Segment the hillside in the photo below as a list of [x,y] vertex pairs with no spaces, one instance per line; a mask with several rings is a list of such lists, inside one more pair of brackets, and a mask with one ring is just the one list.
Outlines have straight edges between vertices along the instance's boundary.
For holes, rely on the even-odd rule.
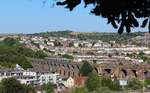
[[30,62],[30,58],[43,58],[47,56],[46,54],[41,51],[34,51],[30,49],[25,47],[24,45],[19,43],[18,41],[11,38],[6,38],[5,40],[0,42],[0,68],[11,68],[15,67],[16,64],[18,64],[24,68],[24,69],[31,68],[32,66]]
[[149,33],[145,33],[144,36],[137,36],[129,40],[129,42],[130,42],[137,45],[142,46],[144,46],[142,45],[150,47],[150,34]]
[[71,35],[69,34],[73,32],[72,31],[66,30],[64,31],[60,31],[48,32],[44,32],[32,34],[29,35],[41,36],[44,37],[51,37],[49,36],[54,37],[69,37]]
[[49,32],[37,33],[32,35],[36,35],[46,37],[65,37],[76,38],[82,40],[89,40],[87,39],[94,40],[101,40],[107,42],[112,41],[116,41],[118,43],[125,42],[131,39],[132,38],[136,37],[137,36],[142,36],[145,34],[141,32],[129,33],[131,34],[125,33],[121,34],[121,35],[117,33],[109,33],[93,32],[76,32],[66,30],[66,31]]

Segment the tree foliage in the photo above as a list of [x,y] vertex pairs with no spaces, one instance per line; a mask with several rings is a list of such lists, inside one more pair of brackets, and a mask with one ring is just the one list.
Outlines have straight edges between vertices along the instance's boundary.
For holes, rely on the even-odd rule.
[[[91,10],[91,14],[92,13],[97,16],[102,16],[103,18],[107,18],[109,24],[110,22],[114,28],[119,30],[117,32],[121,34],[124,30],[124,28],[126,28],[126,32],[131,32],[131,28],[138,27],[146,27],[147,24],[150,33],[150,0],[62,0],[64,1],[59,0],[59,2],[57,2],[57,5],[62,5],[69,9],[71,11],[83,1],[86,8],[89,4],[93,4],[94,6],[95,7]],[[140,25],[137,19],[139,18],[144,18],[142,25]]]
[[23,88],[24,86],[25,93],[28,93],[32,91],[32,93],[36,93],[36,92],[32,85],[22,84]]
[[29,61],[26,57],[26,56],[17,52],[17,48],[16,47],[12,47],[3,45],[0,45],[0,65],[3,67],[7,67],[11,68],[15,66],[17,64],[18,64],[24,68],[28,68],[32,67]]
[[86,82],[86,86],[89,92],[93,91],[100,87],[101,85],[101,80],[99,76],[95,73],[90,73]]
[[95,91],[96,93],[100,91],[102,91],[99,93],[105,93],[106,90],[110,91],[108,93],[111,91],[121,91],[121,86],[120,86],[118,81],[116,80],[112,81],[111,78],[107,78],[101,77],[94,73],[90,73],[88,78],[86,82],[86,86],[89,91]]
[[73,89],[74,90],[70,93],[87,93],[89,92],[85,89],[87,88],[82,87],[81,88],[77,88]]
[[104,87],[108,87],[110,90],[115,91],[120,91],[121,90],[121,86],[120,86],[118,81],[116,80],[112,81],[111,78],[102,78],[101,81],[101,85]]
[[5,38],[3,41],[4,44],[9,46],[13,46],[19,44],[19,43],[16,39],[8,37],[9,38]]
[[146,79],[145,81],[145,85],[146,87],[150,85],[150,79]]
[[110,89],[107,87],[101,87],[97,89],[96,89],[94,93],[112,93]]
[[142,89],[143,85],[141,81],[135,78],[131,80],[130,79],[128,86],[130,88],[134,90],[141,89]]
[[93,71],[93,67],[86,61],[85,61],[80,70],[80,73],[84,76],[88,76],[90,72],[91,73]]
[[50,83],[44,84],[42,86],[42,90],[43,90],[47,93],[53,93],[54,92],[54,88],[53,84],[49,82]]
[[43,51],[40,50],[35,52],[33,57],[37,58],[41,58],[42,59],[48,56],[48,55],[43,52]]
[[[67,32],[69,33],[65,33],[62,31],[60,31],[56,33],[55,34],[56,37],[60,37],[74,38],[82,40],[100,40],[105,42],[116,41],[116,43],[124,43],[122,42],[126,43],[131,39],[137,36],[144,36],[145,33],[141,32],[136,32],[128,34],[129,33],[124,33],[120,35],[117,33],[110,33],[112,32],[108,33],[101,33],[97,32],[87,33],[82,33],[74,35],[70,34],[74,31]],[[55,32],[50,32],[44,33],[45,32],[41,33],[37,34],[37,35],[41,36],[50,37],[54,35],[50,33],[54,33]],[[71,47],[73,46],[73,42],[69,43],[69,46]],[[83,47],[81,46],[83,45],[79,44],[80,47]],[[61,36],[60,35],[61,32]]]
[[58,47],[63,46],[61,42],[57,40],[55,40],[54,45]]
[[68,37],[69,35],[72,31],[67,30],[63,31],[52,31],[54,32],[50,31],[52,32],[45,32],[47,33],[44,32],[32,34],[35,35],[37,35],[35,36],[39,35],[43,37],[50,37],[48,36],[55,37]]
[[0,93],[28,93],[26,92],[30,90],[34,92],[32,93],[35,93],[33,88],[31,87],[33,86],[21,84],[19,81],[13,78],[5,78],[7,79],[3,79],[0,84]]
[[[11,68],[15,67],[16,64],[18,64],[24,68],[24,69],[29,68],[33,67],[32,66],[30,61],[29,58],[43,58],[48,56],[42,51],[33,51],[32,49],[28,48],[27,49],[24,45],[20,44],[18,43],[20,42],[14,41],[17,43],[12,43],[6,42],[8,40],[5,40],[1,42],[0,45],[0,66],[3,67]],[[13,40],[11,38],[10,42]]]
[[71,59],[75,59],[74,58],[73,56],[68,54],[60,55],[64,58]]

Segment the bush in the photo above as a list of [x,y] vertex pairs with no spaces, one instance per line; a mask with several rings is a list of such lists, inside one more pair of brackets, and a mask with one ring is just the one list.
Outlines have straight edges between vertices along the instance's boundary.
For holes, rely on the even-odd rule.
[[120,91],[121,90],[121,86],[120,86],[118,81],[116,80],[112,81],[111,78],[102,78],[101,81],[101,85],[104,87],[108,87],[110,90],[115,91]]
[[150,86],[150,79],[146,79],[145,82],[145,86],[146,88],[149,84]]
[[101,87],[97,89],[96,89],[94,93],[111,93],[111,90],[107,87]]
[[43,90],[47,93],[53,93],[54,92],[54,88],[53,84],[49,82],[50,83],[44,84],[42,86],[42,90]]
[[71,55],[65,54],[61,56],[68,59],[73,59],[75,58]]
[[129,81],[129,85],[127,87],[133,90],[142,89],[143,85],[142,86],[142,82],[135,78]]
[[89,92],[85,89],[87,88],[82,87],[80,88],[76,88],[70,93],[87,93]]
[[93,91],[100,87],[101,85],[101,80],[99,76],[95,73],[90,73],[88,78],[86,82],[86,86],[89,92]]

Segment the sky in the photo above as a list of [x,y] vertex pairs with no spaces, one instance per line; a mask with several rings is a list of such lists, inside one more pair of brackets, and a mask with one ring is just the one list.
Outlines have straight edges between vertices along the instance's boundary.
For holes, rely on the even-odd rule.
[[[92,5],[85,9],[84,6],[84,5],[79,6],[76,8],[71,13],[69,10],[59,6],[56,6],[52,7],[54,1],[51,0],[47,1],[45,5],[43,4],[42,0],[0,0],[0,33],[32,33],[52,31],[69,30],[84,32],[117,32],[116,28],[115,30],[111,25],[108,25],[106,19],[99,17],[97,17],[90,13],[90,9],[92,8]],[[137,30],[139,29],[135,29],[135,31]]]

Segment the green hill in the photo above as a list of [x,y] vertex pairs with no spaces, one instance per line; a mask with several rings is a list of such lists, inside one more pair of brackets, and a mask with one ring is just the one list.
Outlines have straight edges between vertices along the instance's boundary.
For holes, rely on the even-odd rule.
[[67,37],[76,38],[82,40],[101,40],[105,42],[114,41],[116,41],[118,43],[125,42],[132,38],[136,37],[137,36],[142,36],[145,34],[142,32],[137,32],[131,33],[127,34],[129,33],[124,33],[120,35],[121,34],[115,33],[110,33],[112,32],[108,33],[107,31],[107,33],[101,32],[75,32],[67,30],[65,31],[61,31],[51,32],[47,32],[32,34],[35,35],[46,37]]
[[34,51],[30,49],[25,47],[25,45],[21,44],[16,40],[11,38],[6,38],[4,41],[0,42],[0,68],[11,68],[15,67],[16,64],[18,64],[24,68],[24,69],[31,68],[32,66],[30,60],[32,58],[43,58],[47,56],[46,54],[41,51]]
[[52,37],[69,37],[71,32],[73,31],[67,30],[63,31],[59,31],[49,32],[44,32],[32,34],[33,35],[37,35],[35,36],[39,35],[37,36],[47,37],[51,36]]

